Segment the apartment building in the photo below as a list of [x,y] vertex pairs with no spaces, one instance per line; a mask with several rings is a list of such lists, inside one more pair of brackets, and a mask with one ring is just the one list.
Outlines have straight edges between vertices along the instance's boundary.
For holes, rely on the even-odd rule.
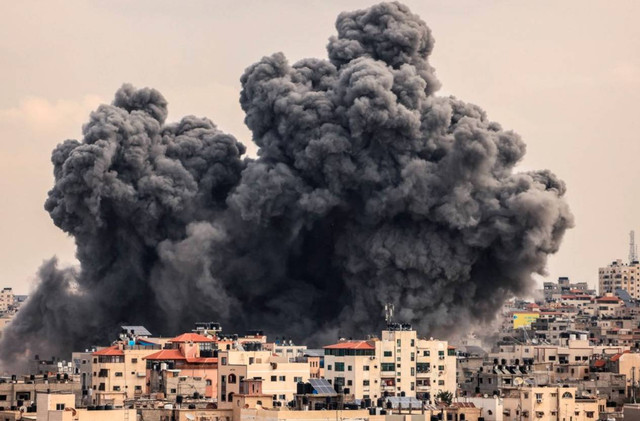
[[627,264],[618,259],[607,266],[599,268],[599,292],[602,296],[607,293],[615,293],[617,289],[624,289],[632,298],[636,299],[640,298],[640,263],[634,262]]
[[417,332],[408,325],[390,324],[386,330],[382,331],[381,337],[365,341],[344,341],[325,347],[325,376],[337,390],[344,388],[357,399],[375,399],[386,396],[404,396],[427,400],[432,400],[439,391],[448,391],[455,394],[456,388],[456,361],[455,350],[445,341],[417,338]]
[[599,412],[604,410],[606,400],[597,398],[576,398],[576,388],[570,387],[548,387],[522,387],[504,390],[503,405],[504,421],[513,421],[527,419],[534,419],[544,421],[593,421],[599,418]]
[[146,388],[146,362],[144,358],[156,352],[162,348],[160,344],[143,339],[137,339],[132,341],[120,341],[114,345],[92,353],[92,404],[97,405],[112,405],[116,407],[122,407],[125,400],[141,396]]
[[146,393],[162,392],[167,399],[175,400],[178,395],[201,396],[208,398],[217,397],[217,377],[218,357],[213,357],[216,340],[196,333],[185,333],[168,341],[164,349],[144,357],[146,364]]
[[217,397],[219,409],[232,408],[234,394],[239,393],[241,380],[246,379],[262,379],[261,385],[263,393],[270,395],[280,405],[284,405],[294,399],[294,395],[297,391],[297,382],[308,382],[310,375],[310,367],[308,362],[301,362],[291,361],[288,357],[275,354],[270,351],[248,351],[236,349],[218,351],[218,390]]
[[14,295],[12,288],[4,287],[0,292],[0,313],[4,313],[8,311],[13,308],[15,300]]

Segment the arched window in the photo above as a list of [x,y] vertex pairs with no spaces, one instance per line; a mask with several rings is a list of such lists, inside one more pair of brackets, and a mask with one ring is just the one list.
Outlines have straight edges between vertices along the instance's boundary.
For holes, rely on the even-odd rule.
[[228,395],[228,401],[231,402],[232,402],[233,398],[233,394],[235,393],[231,392]]
[[212,385],[212,381],[209,379],[207,379],[206,382],[206,386],[210,386]]
[[237,379],[236,375],[234,374],[229,374],[228,379],[228,383],[233,384],[235,384]]
[[569,392],[565,392],[562,396],[562,398],[571,398],[574,396]]

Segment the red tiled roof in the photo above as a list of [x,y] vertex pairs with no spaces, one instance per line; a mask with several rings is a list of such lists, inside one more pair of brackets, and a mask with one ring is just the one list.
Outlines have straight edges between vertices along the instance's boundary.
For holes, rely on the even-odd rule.
[[449,345],[447,349],[450,350],[454,350],[457,349],[453,346]]
[[185,333],[167,341],[173,343],[183,343],[187,342],[200,343],[205,343],[216,342],[216,340],[194,333]]
[[182,353],[177,349],[165,349],[158,352],[149,355],[144,358],[150,360],[184,360],[186,359]]
[[631,351],[627,350],[622,353],[620,353],[616,354],[609,359],[614,362],[615,362],[619,360],[624,353],[631,353],[629,352]]
[[208,364],[217,364],[218,360],[218,358],[212,357],[199,357],[197,358],[188,358],[186,359],[187,363]]
[[98,356],[124,356],[124,352],[123,351],[119,349],[117,345],[115,345],[95,352],[91,355]]
[[621,298],[617,297],[601,297],[596,299],[597,302],[619,302]]
[[366,341],[347,341],[323,347],[325,349],[359,349],[374,350],[375,348],[374,346]]
[[596,360],[594,364],[595,367],[604,367],[606,365],[606,361],[602,360]]

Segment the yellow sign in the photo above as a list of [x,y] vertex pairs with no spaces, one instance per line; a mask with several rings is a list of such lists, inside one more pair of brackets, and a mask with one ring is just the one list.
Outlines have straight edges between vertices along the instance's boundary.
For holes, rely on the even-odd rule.
[[529,327],[533,322],[539,318],[540,313],[532,312],[520,312],[516,313],[513,313],[513,328],[516,329],[522,327]]

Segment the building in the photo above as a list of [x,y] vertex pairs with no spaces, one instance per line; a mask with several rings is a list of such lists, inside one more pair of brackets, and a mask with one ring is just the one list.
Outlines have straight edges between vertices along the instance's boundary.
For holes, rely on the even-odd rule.
[[599,268],[599,294],[604,295],[607,293],[615,293],[616,289],[624,289],[632,298],[636,299],[640,298],[640,265],[637,261],[627,264],[623,263],[620,258],[607,266]]
[[75,397],[80,394],[80,384],[71,378],[62,376],[58,376],[51,378],[44,376],[39,376],[31,375],[19,380],[14,375],[11,380],[0,382],[0,409],[6,409],[32,406],[36,401],[36,396],[40,394],[49,392],[56,393],[62,393],[70,396],[72,400],[72,404],[75,404]]
[[293,400],[297,389],[297,383],[309,381],[310,375],[310,367],[308,362],[301,362],[291,361],[288,357],[275,354],[273,352],[260,350],[248,351],[235,348],[218,352],[218,387],[217,400],[219,409],[231,408],[233,404],[233,396],[240,392],[240,382],[245,379],[262,379],[261,387],[263,392],[269,395],[280,405],[284,405]]
[[180,395],[202,396],[210,399],[217,396],[217,379],[218,357],[213,357],[216,340],[196,333],[186,333],[168,341],[169,347],[143,357],[146,362],[146,393],[153,393],[162,392],[167,399],[174,400]]
[[605,403],[604,399],[590,398],[576,398],[576,389],[571,387],[520,387],[505,390],[503,399],[504,409],[503,421],[511,421],[527,419],[534,419],[544,421],[560,420],[569,421],[582,421],[595,420],[599,418],[599,413],[604,410]]
[[4,287],[0,292],[0,313],[4,313],[8,312],[14,308],[15,298],[13,293],[12,288]]
[[116,407],[122,407],[125,400],[133,399],[142,395],[145,391],[147,378],[145,357],[156,352],[162,348],[161,344],[150,341],[142,337],[132,337],[119,341],[114,345],[92,353],[92,405],[112,405]]
[[74,404],[74,397],[72,394],[50,393],[39,393],[37,397],[37,421],[127,421],[136,420],[136,409],[126,409],[102,408],[98,409],[76,408]]
[[399,396],[414,397],[430,401],[441,391],[447,391],[456,394],[456,359],[455,350],[446,341],[418,338],[417,333],[410,325],[389,324],[386,330],[382,331],[380,339],[353,341],[343,341],[325,347],[325,376],[339,392],[345,388],[356,399],[376,399],[387,396]]

